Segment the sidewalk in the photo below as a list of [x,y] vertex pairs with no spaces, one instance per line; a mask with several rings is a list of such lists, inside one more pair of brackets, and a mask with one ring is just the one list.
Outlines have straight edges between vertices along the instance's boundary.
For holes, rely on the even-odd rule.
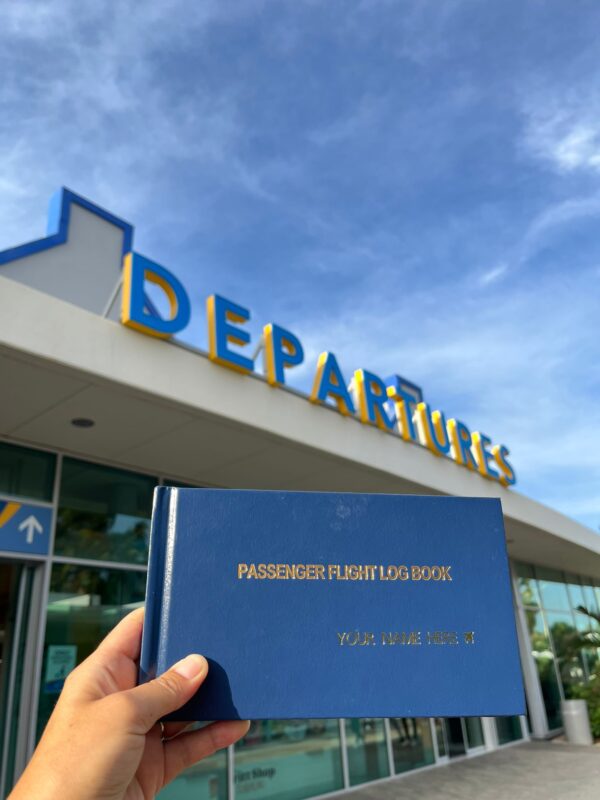
[[407,800],[437,798],[454,798],[462,800],[597,800],[600,796],[600,747],[582,747],[550,742],[531,742],[502,749],[486,755],[462,760],[455,763],[348,793],[349,800]]

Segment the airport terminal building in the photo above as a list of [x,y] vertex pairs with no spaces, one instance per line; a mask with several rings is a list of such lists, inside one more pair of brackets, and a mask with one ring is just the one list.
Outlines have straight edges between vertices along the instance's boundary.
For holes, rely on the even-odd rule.
[[547,738],[561,731],[560,701],[592,674],[599,656],[597,622],[578,608],[600,612],[600,537],[591,530],[518,493],[508,449],[427,406],[421,388],[398,376],[382,378],[363,369],[345,377],[331,352],[319,356],[310,397],[286,386],[286,375],[304,358],[298,336],[266,320],[261,338],[251,342],[245,327],[249,314],[240,302],[213,295],[207,302],[208,353],[172,340],[190,319],[190,302],[184,288],[169,271],[134,252],[133,226],[64,189],[52,200],[47,237],[0,254],[0,790],[4,797],[27,761],[68,674],[128,610],[143,602],[153,488],[158,484],[242,488],[461,495],[501,498],[514,586],[515,613],[528,713],[524,718],[296,720],[257,722],[239,744],[200,763],[161,793],[164,798],[294,799],[315,797],[485,752],[530,737]]

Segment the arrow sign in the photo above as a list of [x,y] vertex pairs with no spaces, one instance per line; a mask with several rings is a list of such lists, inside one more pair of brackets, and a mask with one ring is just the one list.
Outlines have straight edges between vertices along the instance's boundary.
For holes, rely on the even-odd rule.
[[27,543],[32,545],[35,533],[42,534],[43,532],[43,527],[35,516],[30,515],[18,526],[20,531],[27,531]]
[[48,554],[51,527],[52,523],[52,508],[48,505],[40,505],[28,502],[24,503],[16,498],[0,499],[0,554],[4,551],[26,554],[44,555]]

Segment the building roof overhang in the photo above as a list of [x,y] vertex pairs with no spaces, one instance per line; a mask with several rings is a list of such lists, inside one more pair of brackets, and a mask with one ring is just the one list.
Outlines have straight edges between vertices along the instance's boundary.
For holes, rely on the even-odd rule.
[[[600,536],[571,519],[514,491],[489,481],[392,434],[369,427],[325,407],[313,405],[297,392],[272,388],[258,376],[241,375],[213,364],[201,353],[173,343],[144,336],[100,316],[4,277],[0,277],[0,436],[11,440],[201,484],[244,488],[449,494],[467,496],[501,497],[506,522],[508,550],[514,558],[600,577]],[[74,417],[90,417],[96,421],[94,428],[80,429],[70,424]]]

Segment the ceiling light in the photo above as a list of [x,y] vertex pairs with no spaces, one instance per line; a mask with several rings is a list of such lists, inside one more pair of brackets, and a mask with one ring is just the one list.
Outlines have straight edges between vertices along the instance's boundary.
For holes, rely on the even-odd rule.
[[82,428],[90,428],[95,425],[95,421],[89,418],[82,417],[78,417],[71,420],[71,424],[75,427]]

